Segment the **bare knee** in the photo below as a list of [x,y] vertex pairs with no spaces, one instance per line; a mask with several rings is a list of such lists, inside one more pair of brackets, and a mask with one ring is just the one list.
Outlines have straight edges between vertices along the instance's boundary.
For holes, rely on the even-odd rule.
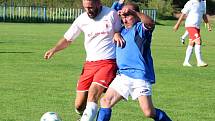
[[112,99],[108,98],[103,97],[103,99],[102,97],[100,101],[101,107],[106,108],[111,108],[112,104],[111,106],[111,100]]
[[87,102],[88,101],[89,102],[93,102],[97,103],[102,94],[105,89],[105,88],[101,86],[96,84],[92,84],[90,87],[88,94]]

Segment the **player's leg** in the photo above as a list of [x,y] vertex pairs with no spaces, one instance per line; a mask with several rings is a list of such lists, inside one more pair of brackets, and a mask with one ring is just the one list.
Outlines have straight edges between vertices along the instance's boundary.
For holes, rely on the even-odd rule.
[[77,114],[81,116],[83,113],[85,109],[87,100],[88,91],[82,92],[77,91],[76,93],[75,106],[75,110]]
[[181,40],[182,44],[185,44],[185,40],[186,38],[189,34],[187,30],[186,30],[184,34],[181,36]]
[[89,89],[93,80],[94,74],[96,72],[96,68],[93,68],[93,67],[92,63],[86,62],[84,65],[80,78],[77,84],[77,91],[76,95],[75,104],[76,111],[81,117],[83,113],[86,108],[88,96]]
[[133,100],[138,99],[140,107],[142,110],[144,114],[147,118],[152,118],[156,121],[171,121],[169,117],[162,111],[158,109],[155,109],[153,105],[151,97],[152,93],[152,84],[150,82],[140,79],[130,79],[132,84],[132,90],[130,90],[131,95]]
[[194,43],[195,41],[195,53],[197,61],[197,66],[200,67],[205,67],[209,65],[202,60],[201,47],[201,42],[200,29],[194,29],[195,33],[194,35],[195,35],[193,38]]
[[100,101],[101,105],[101,109],[100,107],[96,121],[109,121],[111,117],[112,108],[111,110],[111,108],[118,102],[122,99],[124,98],[115,90],[110,87],[109,89],[108,87],[108,89],[104,96]]
[[85,109],[83,114],[81,118],[81,121],[93,121],[96,116],[98,108],[98,100],[99,98],[102,94],[106,88],[103,87],[95,83],[92,83],[92,84],[89,90],[87,102],[86,109]]
[[152,84],[150,82],[140,79],[131,79],[132,84],[131,86],[133,87],[131,91],[130,90],[133,101],[134,100],[138,99],[139,103],[140,106],[144,114],[147,118],[151,118],[155,117],[156,113],[155,108],[154,110],[153,104],[151,99],[152,89]]
[[144,113],[144,114],[147,118],[151,118],[155,120],[156,121],[171,121],[171,120],[164,111],[160,110],[161,109],[154,108],[154,105],[153,107],[151,96],[141,96],[138,98],[139,102],[141,108]]
[[128,100],[129,92],[129,88],[127,87],[128,83],[126,82],[128,82],[126,78],[123,78],[126,76],[121,75],[117,75],[116,77],[110,85],[110,86],[107,91],[103,97],[100,101],[101,105],[101,107],[100,109],[97,117],[97,121],[109,121],[111,116],[112,109],[111,108],[119,101],[124,98]]
[[185,58],[183,64],[183,66],[192,67],[192,66],[189,62],[193,51],[193,47],[192,43],[189,42],[188,46],[187,46]]
[[94,75],[94,78],[92,83],[89,89],[88,95],[87,104],[86,108],[82,116],[81,121],[92,121],[95,117],[97,113],[97,107],[98,100],[102,94],[107,88],[114,78],[116,74],[116,68],[117,68],[115,60],[103,60],[105,61],[100,61],[94,65],[99,67],[97,68],[99,68]]
[[195,43],[192,41],[193,32],[192,27],[187,27],[189,28],[186,28],[189,34],[189,42],[188,46],[186,50],[186,53],[184,61],[183,66],[192,67],[192,66],[189,62],[193,51],[193,47]]

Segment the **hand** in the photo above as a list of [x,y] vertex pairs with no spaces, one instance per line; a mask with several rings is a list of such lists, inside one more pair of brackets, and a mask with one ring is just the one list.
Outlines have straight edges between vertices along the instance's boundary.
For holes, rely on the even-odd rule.
[[44,60],[45,58],[46,60],[51,58],[54,54],[55,53],[54,49],[51,49],[47,51],[44,56]]
[[178,30],[179,26],[177,24],[173,27],[173,31],[176,32]]
[[212,31],[212,28],[210,23],[207,23],[207,25],[208,31]]
[[119,47],[123,48],[125,46],[125,42],[123,38],[121,37],[120,33],[115,33],[114,36],[113,40],[116,44],[118,48]]

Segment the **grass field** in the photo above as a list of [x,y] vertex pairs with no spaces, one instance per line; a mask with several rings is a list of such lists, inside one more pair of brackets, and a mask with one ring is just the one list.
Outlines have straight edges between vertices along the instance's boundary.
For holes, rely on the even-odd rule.
[[[63,35],[70,25],[68,24],[26,24],[0,23],[0,104],[0,121],[38,121],[43,113],[49,111],[54,111],[59,113],[63,121],[74,121],[78,117],[74,111],[74,103],[76,83],[82,68],[82,64],[85,59],[85,52],[83,46],[83,36],[80,36],[70,47],[55,55],[52,59],[47,61],[43,59],[43,54],[57,42]],[[154,32],[152,47],[152,54],[153,54],[157,81],[153,88],[153,95],[154,105],[165,110],[174,121],[214,121],[215,119],[215,63],[215,51],[214,30],[209,33],[202,27],[203,48],[202,49],[204,60],[210,65],[206,68],[200,68],[196,67],[196,60],[194,54],[191,59],[191,64],[195,66],[191,68],[182,67],[183,60],[185,55],[186,47],[180,44],[179,37],[184,31],[182,25],[177,33],[172,31],[172,21],[157,26]],[[122,101],[113,108],[112,121],[141,121],[143,120],[150,121],[152,120],[144,118],[142,113],[138,106],[138,102],[129,100],[128,102]]]

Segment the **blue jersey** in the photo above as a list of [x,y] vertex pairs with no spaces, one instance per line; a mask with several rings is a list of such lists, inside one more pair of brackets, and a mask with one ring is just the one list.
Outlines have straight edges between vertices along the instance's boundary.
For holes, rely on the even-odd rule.
[[150,82],[151,83],[155,83],[155,76],[153,64],[153,60],[151,54],[151,50],[150,48],[151,44],[152,30],[149,30],[143,27],[144,26],[142,22],[137,22],[133,27],[128,29],[124,27],[122,28],[121,33],[122,36],[126,42],[125,45],[125,47],[121,48],[122,47],[117,47],[116,51],[116,55],[117,63],[119,69],[119,73],[122,74],[126,75],[132,78],[138,79],[142,79]]

